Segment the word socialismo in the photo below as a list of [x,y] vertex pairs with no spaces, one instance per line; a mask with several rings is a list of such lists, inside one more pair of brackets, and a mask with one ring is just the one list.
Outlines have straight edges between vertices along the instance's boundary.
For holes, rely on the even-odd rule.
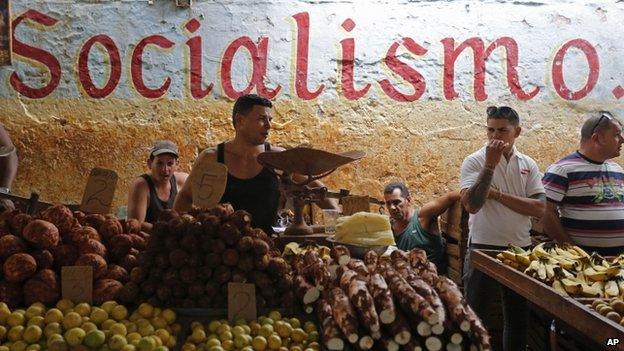
[[[191,37],[183,43],[187,59],[187,88],[193,99],[204,99],[213,89],[216,80],[220,85],[224,95],[232,99],[254,91],[271,99],[277,96],[282,89],[282,85],[267,86],[265,82],[269,53],[269,37],[262,37],[256,42],[246,35],[230,41],[218,62],[220,67],[217,79],[207,85],[202,71],[202,36],[195,34],[201,25],[197,19],[191,19],[183,25]],[[540,87],[523,88],[518,77],[519,54],[517,42],[512,37],[501,37],[486,45],[481,38],[473,37],[460,42],[449,37],[439,40],[443,47],[442,84],[444,98],[451,101],[459,96],[455,88],[455,71],[457,58],[471,49],[473,59],[473,94],[476,101],[485,101],[488,97],[485,85],[486,60],[499,48],[505,51],[504,59],[507,83],[510,93],[518,99],[524,101],[534,98],[540,91]],[[425,93],[426,79],[418,70],[400,59],[399,49],[406,50],[415,57],[427,55],[428,50],[408,36],[391,43],[382,61],[392,73],[404,81],[404,85],[412,86],[407,93],[387,79],[381,79],[375,82],[356,84],[356,42],[354,38],[346,38],[340,41],[339,78],[339,94],[349,100],[357,100],[365,96],[373,84],[377,84],[388,98],[401,102],[417,101]],[[579,100],[588,95],[597,84],[600,68],[598,55],[594,46],[585,39],[575,38],[564,43],[555,53],[551,71],[551,81],[553,88],[560,97],[567,100]],[[82,93],[93,99],[105,98],[115,91],[119,84],[123,73],[120,51],[113,38],[105,34],[98,34],[87,39],[80,48],[76,62],[77,79]],[[63,73],[58,58],[48,51],[21,42],[13,36],[13,54],[29,63],[45,68],[49,73],[49,78],[43,87],[30,87],[15,70],[10,76],[9,81],[12,88],[21,95],[34,99],[41,99],[52,93],[59,85]],[[153,99],[166,95],[172,82],[171,77],[165,77],[159,87],[149,87],[143,78],[150,72],[145,70],[144,53],[148,50],[161,49],[157,55],[167,55],[167,50],[179,45],[162,35],[149,35],[139,40],[132,50],[128,78],[137,93],[146,98]],[[294,14],[296,37],[294,55],[293,94],[303,100],[313,100],[327,88],[323,83],[311,84],[308,79],[309,71],[308,65],[310,20],[307,12]],[[585,56],[588,67],[586,81],[583,87],[573,90],[566,85],[563,69],[563,63],[566,53],[572,49],[578,50]],[[105,51],[108,76],[105,84],[99,86],[93,81],[89,67],[89,54],[96,44]],[[246,51],[251,60],[251,72],[244,89],[236,89],[232,75],[234,56],[240,51]],[[25,21],[37,23],[40,31],[54,26],[59,20],[30,8],[12,21],[13,31]],[[347,33],[354,29],[356,22],[347,18],[341,25]],[[624,95],[624,89],[617,87],[612,92],[618,98]]]

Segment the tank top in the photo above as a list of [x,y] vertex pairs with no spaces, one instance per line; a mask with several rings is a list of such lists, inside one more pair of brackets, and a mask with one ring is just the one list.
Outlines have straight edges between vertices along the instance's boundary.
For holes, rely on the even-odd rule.
[[[250,213],[252,218],[252,226],[256,228],[260,228],[269,234],[273,232],[272,227],[276,222],[279,202],[279,182],[275,173],[267,167],[263,167],[261,171],[254,177],[247,179],[241,179],[234,176],[228,172],[225,191],[219,203],[230,202],[235,210],[244,210]],[[217,145],[217,162],[225,164],[225,142]],[[265,151],[270,151],[270,144],[265,142]]]
[[171,188],[168,201],[164,201],[160,200],[156,191],[155,185],[150,175],[144,174],[140,176],[147,181],[149,189],[149,201],[148,206],[146,212],[145,221],[149,223],[154,223],[156,220],[160,212],[166,209],[171,209],[178,191],[177,186],[175,175],[173,175],[170,179]]
[[442,236],[429,233],[420,224],[418,218],[419,210],[416,210],[408,225],[402,233],[398,234],[398,237],[395,236],[397,247],[402,250],[408,251],[414,248],[422,248],[427,254],[428,259],[437,266],[438,272],[442,274],[446,272],[445,251],[445,242]]

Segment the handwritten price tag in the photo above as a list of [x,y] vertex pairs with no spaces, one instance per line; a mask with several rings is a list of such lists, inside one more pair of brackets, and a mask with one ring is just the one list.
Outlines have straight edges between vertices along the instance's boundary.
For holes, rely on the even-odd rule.
[[62,294],[62,299],[68,299],[76,303],[83,302],[92,303],[93,273],[93,267],[89,266],[63,266],[61,272]]
[[236,283],[228,283],[228,319],[232,323],[239,319],[244,319],[247,321],[255,320],[257,316],[255,286],[254,284]]
[[227,168],[224,164],[205,159],[196,164],[193,168],[189,177],[192,188],[193,205],[202,208],[212,208],[218,204],[225,190],[227,179]]
[[115,171],[101,168],[93,168],[90,173],[80,207],[81,211],[88,213],[98,213],[103,214],[110,213],[117,182],[118,176]]

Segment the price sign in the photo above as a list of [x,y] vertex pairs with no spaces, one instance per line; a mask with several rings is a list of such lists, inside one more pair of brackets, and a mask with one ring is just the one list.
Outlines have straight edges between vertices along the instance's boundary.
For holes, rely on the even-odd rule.
[[255,284],[235,283],[228,283],[228,319],[232,323],[241,318],[247,321],[256,320],[257,314],[255,288]]
[[370,212],[370,205],[368,196],[346,196],[341,199],[342,207],[342,214],[346,216],[352,215],[358,212]]
[[103,214],[110,213],[113,198],[116,187],[118,176],[115,171],[101,168],[93,168],[90,173],[80,207],[81,211],[88,213],[96,213]]
[[93,273],[93,267],[89,266],[63,266],[61,272],[62,294],[62,299],[68,299],[76,303],[83,302],[92,303]]
[[218,204],[225,190],[227,179],[227,168],[224,164],[210,160],[204,158],[194,166],[189,177],[192,188],[193,205],[202,208],[212,208]]

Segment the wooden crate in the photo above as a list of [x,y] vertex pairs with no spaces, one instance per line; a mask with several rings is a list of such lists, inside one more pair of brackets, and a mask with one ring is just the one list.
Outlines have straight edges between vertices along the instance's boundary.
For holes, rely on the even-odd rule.
[[458,286],[463,286],[462,278],[465,255],[467,247],[468,231],[468,214],[463,208],[459,200],[444,213],[439,217],[440,230],[446,241],[447,274]]

